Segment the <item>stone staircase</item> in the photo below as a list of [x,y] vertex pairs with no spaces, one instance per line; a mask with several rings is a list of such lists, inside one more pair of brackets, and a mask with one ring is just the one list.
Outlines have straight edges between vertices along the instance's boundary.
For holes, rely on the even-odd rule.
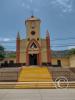
[[51,67],[48,67],[49,72],[52,72],[52,77],[53,81],[57,80],[55,79],[62,76],[67,78],[69,82],[70,81],[75,81],[75,73],[73,71],[74,71],[74,68],[72,72],[71,68],[70,70],[70,68],[66,68],[56,67],[58,68],[54,67],[55,68]]
[[[75,79],[74,75],[75,77],[74,69],[72,69],[66,68],[68,69],[62,68],[56,68],[50,67],[40,66],[42,67],[36,66],[23,66],[25,67],[17,68],[12,68],[14,67],[10,68],[1,68],[0,71],[0,88],[9,89],[40,89],[38,88],[43,89],[47,88],[46,89],[56,88],[56,86],[55,79],[60,76],[66,76],[64,77],[68,78],[69,84],[68,88],[75,88],[75,80],[73,79]],[[62,84],[63,86],[66,84]]]
[[18,74],[20,70],[20,68],[15,68],[11,67],[13,68],[0,68],[0,82],[17,82],[18,78]]

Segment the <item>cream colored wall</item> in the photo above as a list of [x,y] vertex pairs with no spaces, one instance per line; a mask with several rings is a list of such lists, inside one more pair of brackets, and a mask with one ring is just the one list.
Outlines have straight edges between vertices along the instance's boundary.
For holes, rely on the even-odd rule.
[[75,55],[71,55],[69,59],[70,63],[70,67],[74,67],[75,69]]
[[47,40],[43,39],[41,41],[41,48],[42,46],[41,50],[42,56],[42,61],[43,63],[47,63],[47,52],[46,45],[46,41]]
[[[71,64],[71,67],[74,66],[75,62],[74,64],[74,60],[75,58],[71,56],[70,59],[70,60],[69,62],[69,58],[52,58],[52,64],[56,65],[57,64],[57,60],[61,60],[62,67],[69,67]],[[26,63],[26,49],[28,44],[27,40],[21,40],[20,43],[20,63]],[[42,48],[41,49],[41,57],[42,63],[46,63],[47,61],[47,53],[46,44],[46,40],[44,39],[42,40],[41,40],[40,44]],[[33,53],[37,53],[38,54],[39,53],[38,50],[35,50],[35,52],[33,51],[28,52],[31,54]],[[38,48],[37,47],[37,49],[38,49]]]
[[23,55],[21,52],[20,57],[20,63],[26,63],[26,57],[25,52]]
[[52,58],[51,60],[53,65],[57,65],[57,59],[56,58]]
[[69,59],[70,58],[52,58],[52,63],[53,65],[57,65],[57,60],[61,60],[61,63],[62,67],[69,67],[70,66]]
[[61,62],[63,67],[66,68],[66,67],[70,67],[69,58],[61,58]]
[[41,39],[41,47],[42,49],[46,49],[47,45],[46,47],[46,39]]
[[42,50],[41,55],[42,63],[47,63],[47,54],[46,50]]
[[9,64],[10,61],[14,61],[15,64],[16,62],[16,58],[5,58],[4,60],[0,61],[0,63],[5,63],[3,62],[8,61]]
[[[31,20],[33,21],[30,20],[26,22],[26,36],[27,34],[26,41],[26,47],[27,47],[31,40],[34,39],[40,44],[41,47],[40,33],[40,21],[38,20],[33,20],[35,21]],[[32,29],[32,23],[36,24],[35,25],[35,27],[36,28]],[[35,31],[36,32],[34,36],[33,34],[32,36],[31,31]],[[39,38],[39,41],[37,41],[37,38]],[[29,42],[28,40],[29,37]]]
[[26,40],[21,40],[20,43],[20,63],[26,63]]
[[[34,37],[37,41],[37,38],[41,37],[40,36],[40,21],[36,21],[38,20],[34,21],[28,21],[27,20],[26,27],[27,38],[33,39]],[[31,31],[35,31],[37,33],[35,35],[31,35]],[[35,26],[35,29],[32,29],[32,23],[34,22]]]

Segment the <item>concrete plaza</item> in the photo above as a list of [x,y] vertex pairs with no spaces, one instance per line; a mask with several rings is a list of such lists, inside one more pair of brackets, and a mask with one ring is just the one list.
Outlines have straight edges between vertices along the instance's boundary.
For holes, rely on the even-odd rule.
[[75,89],[0,89],[0,100],[75,100]]

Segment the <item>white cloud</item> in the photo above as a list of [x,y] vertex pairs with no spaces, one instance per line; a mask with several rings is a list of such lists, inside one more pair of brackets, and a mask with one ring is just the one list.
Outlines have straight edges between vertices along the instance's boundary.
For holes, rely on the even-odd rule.
[[9,38],[5,38],[4,37],[3,41],[7,42],[11,40]]
[[0,38],[0,42],[10,42],[14,40],[12,37],[12,39],[10,38]]
[[25,9],[30,9],[31,5],[30,3],[33,1],[30,0],[29,3],[25,3],[24,1],[21,2],[21,6]]
[[75,46],[68,46],[68,50],[69,49],[75,48]]
[[[34,13],[38,13],[39,11],[39,10],[36,5],[35,1],[31,0],[27,0],[26,2],[23,0],[21,2],[20,0],[19,6],[20,6],[25,10],[29,11],[30,12],[34,11]],[[33,7],[33,1],[35,5]]]
[[73,1],[74,0],[54,0],[51,2],[53,6],[54,4],[55,8],[56,6],[60,8],[61,9],[63,13],[70,12],[72,11]]

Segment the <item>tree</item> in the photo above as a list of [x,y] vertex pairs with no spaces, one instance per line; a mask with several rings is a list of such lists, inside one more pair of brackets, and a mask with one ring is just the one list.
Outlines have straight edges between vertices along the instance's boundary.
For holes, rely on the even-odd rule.
[[75,48],[73,48],[69,50],[69,55],[71,55],[75,54]]
[[0,47],[0,60],[3,60],[5,57],[5,53],[4,48],[1,44]]

